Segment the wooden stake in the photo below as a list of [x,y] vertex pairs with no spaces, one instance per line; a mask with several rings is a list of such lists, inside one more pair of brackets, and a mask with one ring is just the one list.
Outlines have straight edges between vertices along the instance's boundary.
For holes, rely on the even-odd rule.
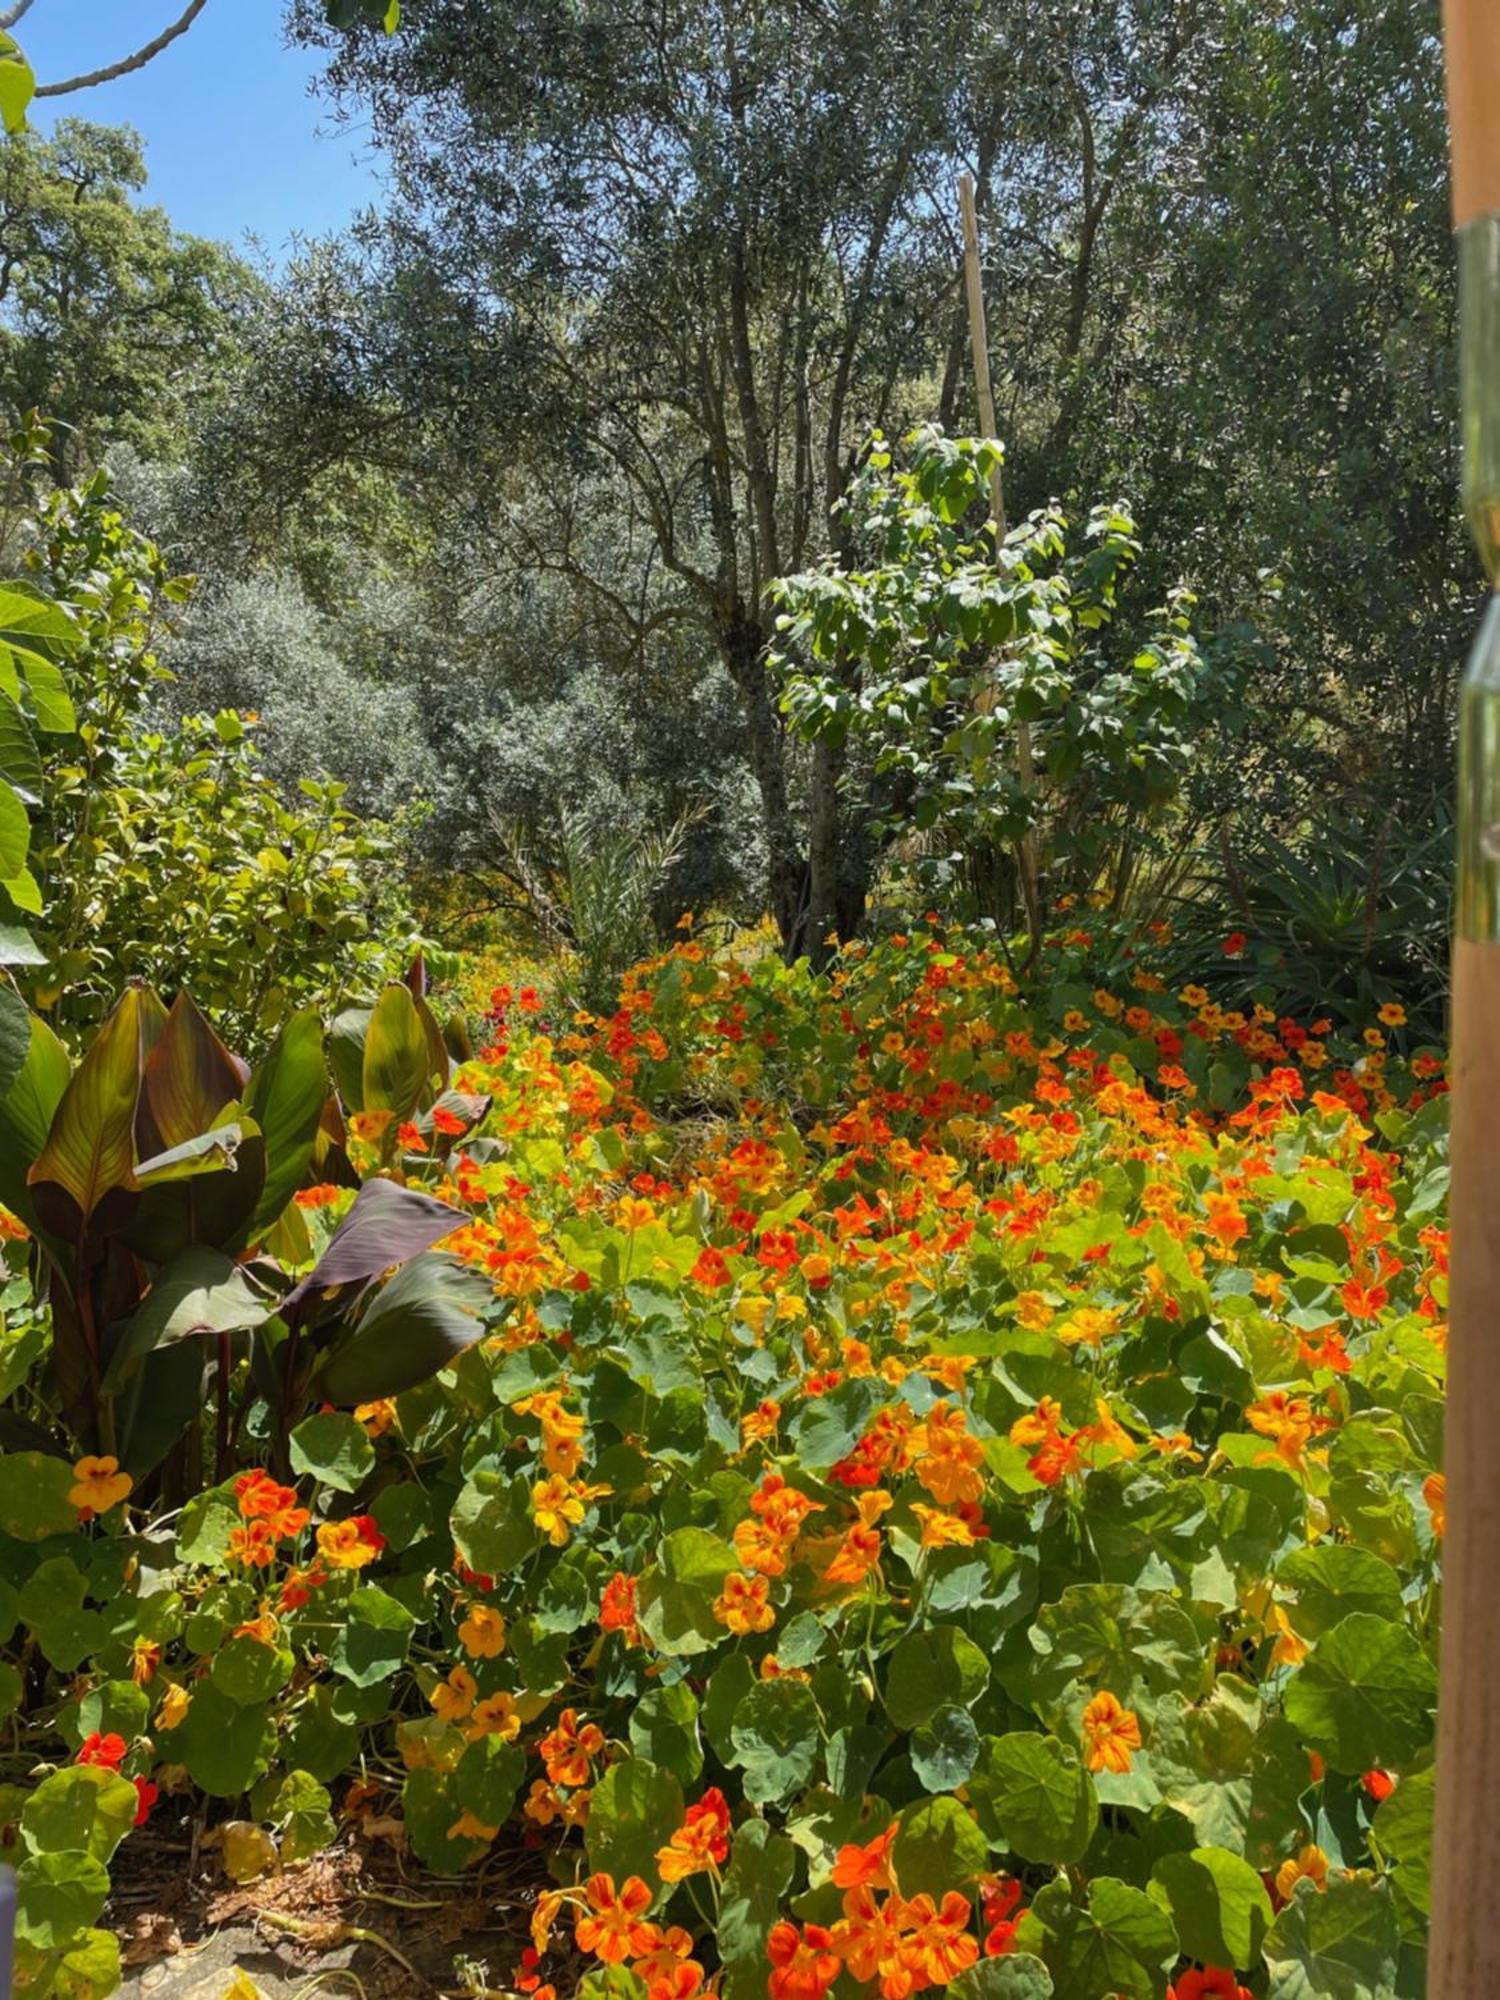
[[[1452,996],[1451,1261],[1444,1465],[1447,1529],[1443,1546],[1436,1796],[1427,2000],[1465,2000],[1500,1993],[1500,1707],[1494,1683],[1500,1660],[1500,1590],[1495,1573],[1500,1537],[1500,890],[1495,841],[1500,829],[1500,772],[1495,766],[1494,721],[1500,710],[1500,602],[1496,598],[1460,691],[1459,865]],[[1494,564],[1498,544],[1480,528],[1500,504],[1500,277],[1495,250],[1500,241],[1500,7],[1495,0],[1444,0],[1453,142],[1454,208],[1463,272],[1465,498],[1484,557]]]
[[[997,440],[998,432],[989,361],[986,311],[983,291],[974,179],[967,171],[959,178],[958,189],[964,242],[966,291],[979,419],[985,437]],[[1027,919],[1030,965],[1041,944],[1040,891],[1034,839],[1029,830],[1018,843],[1018,872]],[[1022,787],[1030,795],[1035,779],[1030,723],[1022,719],[1016,724],[1017,768]],[[991,474],[991,513],[997,551],[1007,532],[1002,465],[997,461]]]

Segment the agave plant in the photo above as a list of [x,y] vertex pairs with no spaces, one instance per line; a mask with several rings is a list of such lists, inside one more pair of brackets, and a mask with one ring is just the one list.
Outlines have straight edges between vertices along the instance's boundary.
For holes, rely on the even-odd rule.
[[[433,1247],[466,1219],[461,1212],[390,1177],[368,1180],[310,1272],[298,1279],[288,1265],[312,1263],[311,1245],[292,1197],[311,1177],[356,1180],[342,1146],[342,1107],[330,1090],[320,1025],[311,1009],[292,1016],[254,1073],[227,1049],[186,993],[168,1009],[145,987],[130,987],[75,1066],[48,1025],[0,988],[0,1200],[32,1233],[35,1289],[51,1308],[48,1402],[82,1447],[114,1453],[138,1478],[158,1465],[216,1391],[221,1474],[232,1444],[231,1376],[248,1352],[247,1389],[261,1393],[283,1438],[311,1399],[347,1404],[393,1394],[426,1378],[479,1337],[495,1300],[487,1280]],[[358,1076],[349,1066],[350,1022],[335,1047],[361,1108],[385,1113],[393,1131],[437,1105],[448,1081],[447,1051],[430,1039],[425,1006],[404,987],[391,986],[368,1011],[359,1040]],[[450,1132],[476,1123],[487,1103],[451,1094]]]

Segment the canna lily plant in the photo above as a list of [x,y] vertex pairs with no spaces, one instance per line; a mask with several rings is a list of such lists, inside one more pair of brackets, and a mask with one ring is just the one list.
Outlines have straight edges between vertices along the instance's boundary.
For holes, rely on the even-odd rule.
[[[448,1091],[447,1051],[424,1000],[394,984],[356,1022],[341,1018],[336,1067],[344,1091],[331,1093],[321,1027],[312,1009],[291,1016],[254,1072],[227,1048],[185,992],[168,1008],[146,987],[131,986],[75,1065],[58,1036],[7,989],[0,990],[0,1201],[31,1233],[36,1289],[51,1308],[48,1404],[82,1448],[111,1454],[139,1480],[159,1466],[212,1399],[216,1403],[219,1476],[227,1470],[243,1411],[260,1394],[283,1441],[309,1402],[353,1404],[415,1386],[479,1338],[494,1302],[489,1282],[434,1247],[467,1219],[445,1203],[382,1173],[361,1185],[344,1148],[344,1112],[353,1108],[395,1132],[445,1106],[444,1131],[465,1131],[489,1106]],[[318,1259],[294,1195],[312,1179],[356,1185],[355,1200]],[[12,1420],[9,1447],[40,1442]],[[182,1485],[197,1484],[184,1459]]]

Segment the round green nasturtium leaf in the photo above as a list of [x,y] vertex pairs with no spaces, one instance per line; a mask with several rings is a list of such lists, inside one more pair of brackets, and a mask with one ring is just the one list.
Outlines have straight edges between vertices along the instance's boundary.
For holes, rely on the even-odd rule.
[[988,1866],[988,1846],[970,1811],[952,1797],[920,1800],[901,1814],[892,1856],[896,1875],[906,1896],[928,1893],[939,1901],[948,1889],[965,1890]]
[[1331,1876],[1322,1893],[1305,1881],[1277,1917],[1266,1937],[1263,1954],[1270,1968],[1270,2000],[1356,2000],[1393,1991],[1400,1945],[1397,1913],[1389,1887],[1365,1875]]
[[339,1776],[359,1751],[358,1727],[334,1714],[334,1689],[315,1685],[298,1711],[287,1746],[287,1756],[294,1768],[306,1772],[326,1785]]
[[122,1970],[119,1943],[110,1933],[90,1927],[77,1935],[61,1953],[43,1953],[23,1942],[17,1942],[16,1973],[24,1992],[46,1992],[71,2000],[108,2000],[119,1988]]
[[210,1488],[196,1495],[183,1508],[178,1527],[177,1554],[179,1562],[197,1567],[222,1568],[232,1532],[241,1522],[231,1485]]
[[908,1749],[913,1768],[922,1784],[933,1793],[953,1792],[968,1781],[979,1753],[980,1741],[978,1729],[967,1709],[946,1703],[912,1733]]
[[698,1725],[699,1708],[697,1699],[686,1683],[679,1682],[667,1687],[656,1687],[635,1705],[628,1724],[631,1746],[637,1755],[674,1773],[686,1788],[693,1785],[703,1768],[703,1754]]
[[459,1493],[450,1514],[450,1528],[456,1549],[466,1565],[478,1573],[501,1576],[522,1562],[537,1547],[538,1533],[531,1511],[530,1483],[524,1475],[510,1477],[488,1468],[475,1472]]
[[489,1841],[475,1837],[449,1837],[462,1814],[453,1785],[452,1775],[420,1768],[407,1776],[402,1789],[402,1816],[413,1852],[424,1867],[440,1875],[451,1875],[472,1864],[488,1851]]
[[1247,1972],[1259,1964],[1265,1935],[1272,1921],[1272,1907],[1260,1875],[1242,1858],[1220,1847],[1200,1847],[1189,1852],[1163,1855],[1153,1868],[1151,1892],[1170,1911],[1183,1953],[1206,1963]]
[[1409,1628],[1359,1611],[1346,1617],[1318,1641],[1285,1689],[1284,1710],[1289,1721],[1334,1770],[1355,1775],[1374,1767],[1400,1769],[1430,1742],[1433,1731],[1432,1711],[1436,1695],[1436,1675],[1432,1663]]
[[375,1466],[375,1452],[363,1425],[350,1414],[330,1411],[311,1416],[292,1430],[290,1437],[290,1458],[294,1472],[313,1476],[323,1485],[352,1494]]
[[221,1693],[242,1705],[266,1703],[290,1681],[295,1663],[290,1649],[265,1643],[249,1635],[242,1635],[228,1641],[215,1655],[210,1671],[211,1684]]
[[80,1516],[67,1497],[76,1482],[70,1463],[49,1453],[22,1451],[0,1453],[0,1531],[20,1541],[33,1542],[77,1528]]
[[894,1649],[888,1665],[884,1698],[887,1711],[896,1728],[910,1730],[928,1722],[938,1709],[949,1705],[969,1709],[987,1687],[991,1673],[985,1656],[970,1638],[956,1626],[938,1626],[908,1634]]
[[726,1973],[725,1994],[754,1993],[758,1999],[766,1978],[766,1938],[781,1916],[783,1900],[795,1874],[796,1851],[792,1841],[772,1830],[765,1821],[753,1818],[743,1822],[734,1835],[732,1853],[724,1877],[718,1911],[716,1942]]
[[337,1830],[330,1808],[330,1797],[324,1786],[307,1772],[299,1769],[291,1772],[278,1788],[271,1802],[268,1816],[280,1829],[280,1849],[282,1860],[289,1863],[305,1859],[332,1843]]
[[1275,1576],[1278,1595],[1293,1594],[1295,1601],[1286,1606],[1291,1624],[1303,1639],[1316,1640],[1351,1613],[1361,1612],[1393,1622],[1402,1620],[1403,1604],[1400,1579],[1390,1564],[1367,1550],[1336,1543],[1295,1549],[1278,1565]]
[[642,1759],[627,1758],[609,1768],[592,1792],[584,1840],[591,1870],[609,1872],[617,1883],[634,1873],[659,1890],[661,1879],[655,1856],[684,1820],[684,1793],[676,1776]]
[[21,1836],[27,1852],[38,1854],[80,1849],[106,1865],[118,1844],[132,1828],[139,1803],[134,1786],[116,1773],[96,1765],[72,1765],[50,1775],[29,1795],[21,1814]]
[[822,1748],[822,1719],[813,1693],[806,1684],[790,1679],[758,1682],[744,1697],[735,1712],[731,1733],[732,1746],[743,1773],[744,1796],[757,1805],[787,1799],[809,1784]]
[[1208,1649],[1188,1614],[1166,1593],[1112,1584],[1072,1584],[1057,1601],[1042,1607],[1029,1634],[1036,1657],[1003,1677],[1016,1698],[1035,1708],[1057,1726],[1079,1683],[1092,1691],[1107,1689],[1127,1706],[1137,1706],[1142,1694],[1160,1697],[1177,1690],[1192,1700],[1205,1691],[1209,1662]]
[[435,1525],[435,1515],[430,1496],[419,1483],[408,1479],[383,1488],[370,1504],[370,1510],[382,1534],[394,1553],[400,1554],[430,1533]]
[[67,1946],[92,1924],[102,1911],[109,1889],[109,1877],[103,1864],[84,1849],[73,1849],[30,1854],[16,1870],[18,1897],[15,1934],[21,1941],[50,1952]]
[[118,1734],[128,1743],[147,1732],[151,1704],[145,1690],[131,1681],[109,1680],[101,1683],[84,1693],[71,1717],[59,1716],[59,1726],[67,1735],[76,1719],[76,1736],[69,1739],[80,1743],[92,1734]]
[[274,1758],[279,1744],[264,1707],[238,1704],[209,1681],[195,1684],[188,1713],[170,1736],[173,1759],[184,1764],[194,1782],[210,1796],[233,1799],[243,1794]]
[[638,1621],[656,1650],[681,1657],[707,1651],[723,1640],[726,1632],[713,1615],[712,1605],[723,1588],[724,1578],[740,1567],[732,1544],[706,1529],[688,1526],[665,1536],[657,1563],[642,1576],[638,1591]]
[[481,1738],[466,1748],[453,1776],[453,1789],[461,1808],[472,1813],[481,1823],[499,1828],[508,1818],[526,1770],[526,1756],[519,1746],[493,1736]]
[[1395,1864],[1391,1884],[1398,1904],[1411,1907],[1425,1918],[1430,1912],[1435,1775],[1431,1769],[1400,1779],[1395,1790],[1379,1805],[1373,1820],[1372,1835],[1382,1854]]
[[1059,1866],[1080,1860],[1089,1845],[1099,1821],[1096,1788],[1076,1749],[1050,1736],[1018,1732],[984,1740],[969,1788],[976,1815],[989,1840],[1025,1860]]
[[1113,1877],[1098,1877],[1090,1884],[1086,1901],[1078,1901],[1066,1880],[1052,1881],[1036,1894],[1017,1936],[1022,1950],[1042,1957],[1058,1995],[1070,2000],[1159,2000],[1166,1970],[1180,1954],[1171,1919],[1150,1896]]
[[19,1706],[23,1690],[22,1678],[17,1668],[7,1662],[0,1661],[0,1723],[6,1722]]
[[947,1991],[950,2000],[1050,2000],[1055,1991],[1051,1977],[1042,1961],[1028,1953],[1012,1952],[1000,1957],[982,1959],[949,1984]]
[[331,1657],[334,1671],[357,1686],[368,1687],[385,1680],[405,1659],[410,1638],[416,1622],[411,1612],[380,1588],[369,1585],[357,1589],[342,1607],[340,1629]]

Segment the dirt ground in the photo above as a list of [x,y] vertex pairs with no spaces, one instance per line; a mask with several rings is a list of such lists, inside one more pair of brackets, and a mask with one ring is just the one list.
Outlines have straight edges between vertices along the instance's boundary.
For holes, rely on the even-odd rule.
[[545,1879],[535,1856],[520,1850],[496,1853],[480,1870],[451,1881],[438,1881],[418,1868],[388,1839],[370,1841],[352,1833],[302,1865],[239,1887],[227,1879],[212,1847],[187,1827],[138,1835],[121,1849],[113,1896],[104,1920],[121,1940],[125,1971],[122,1993],[132,2000],[221,2000],[237,1971],[247,1974],[268,2000],[350,1996],[357,2000],[476,2000],[512,1992],[537,1890]]

